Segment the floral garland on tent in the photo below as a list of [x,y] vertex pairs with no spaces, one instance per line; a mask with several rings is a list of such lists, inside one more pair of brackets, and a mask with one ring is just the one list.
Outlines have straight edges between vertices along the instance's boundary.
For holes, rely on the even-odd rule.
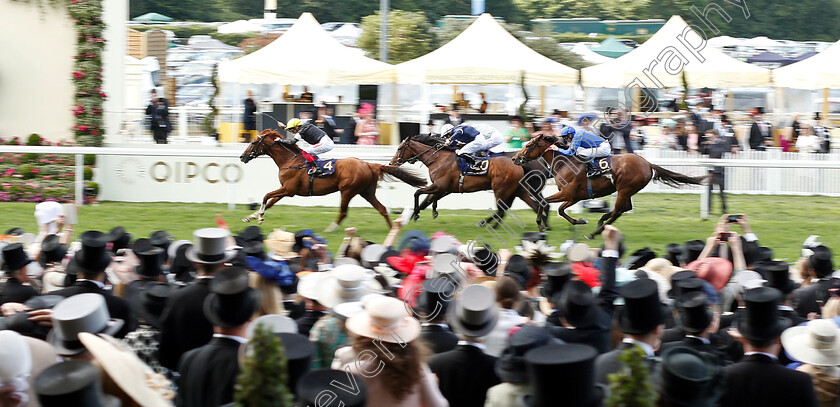
[[70,16],[76,28],[77,37],[76,46],[77,50],[72,77],[76,88],[75,97],[75,105],[72,110],[75,117],[75,124],[72,128],[77,143],[84,146],[101,146],[104,138],[103,115],[103,101],[108,97],[102,89],[102,55],[106,42],[102,35],[106,25],[102,20],[102,0],[70,0],[67,4]]

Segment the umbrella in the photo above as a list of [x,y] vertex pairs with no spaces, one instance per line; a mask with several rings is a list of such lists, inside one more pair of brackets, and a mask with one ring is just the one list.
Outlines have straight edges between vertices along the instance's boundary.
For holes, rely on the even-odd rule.
[[170,22],[175,20],[170,17],[160,14],[151,12],[153,13],[147,13],[143,15],[134,18],[132,21],[141,22]]

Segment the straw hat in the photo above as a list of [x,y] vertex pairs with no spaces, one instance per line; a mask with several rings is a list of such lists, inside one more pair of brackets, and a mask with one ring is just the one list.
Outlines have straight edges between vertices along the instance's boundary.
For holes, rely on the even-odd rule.
[[418,338],[421,330],[419,322],[407,314],[405,306],[402,301],[390,297],[380,296],[366,301],[365,310],[348,318],[345,325],[349,331],[357,335],[389,343],[408,343]]
[[317,300],[323,305],[330,308],[344,302],[360,301],[365,295],[376,292],[380,292],[382,288],[379,282],[376,281],[369,271],[359,266],[346,264],[336,267],[325,275],[319,283],[317,287]]
[[65,287],[65,281],[67,274],[62,272],[54,271],[49,271],[44,274],[42,278],[43,288],[43,292],[47,293],[61,289]]
[[673,265],[669,259],[663,258],[655,258],[648,261],[643,267],[639,268],[640,270],[649,271],[657,273],[661,275],[670,281],[672,275],[684,269]]
[[276,229],[268,235],[268,236],[264,241],[265,246],[267,246],[271,252],[269,256],[279,257],[281,259],[289,258],[298,256],[298,253],[294,252],[293,248],[296,242],[294,233],[284,231],[280,229]]
[[796,360],[815,366],[835,366],[840,365],[840,329],[831,319],[817,319],[809,322],[804,326],[795,326],[784,331],[781,336],[782,343],[786,351]]
[[297,289],[298,295],[305,298],[318,301],[319,299],[319,287],[323,279],[327,276],[327,272],[308,272],[308,273],[300,277]]
[[567,255],[567,259],[571,262],[581,262],[590,261],[594,257],[592,252],[589,246],[583,243],[577,243],[570,248]]

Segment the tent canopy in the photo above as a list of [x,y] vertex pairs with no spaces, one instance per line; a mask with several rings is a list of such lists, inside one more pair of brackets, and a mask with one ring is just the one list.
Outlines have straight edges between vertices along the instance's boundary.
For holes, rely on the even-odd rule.
[[771,39],[765,36],[760,36],[745,40],[740,44],[741,46],[766,49],[784,47],[784,44],[777,41]]
[[[652,37],[632,51],[612,61],[582,69],[583,86],[610,88],[624,88],[634,84],[648,88],[657,88],[678,86],[682,85],[682,72],[686,74],[687,81],[690,86],[715,88],[765,86],[770,85],[770,71],[735,59],[709,46],[700,47],[703,37],[689,28],[685,21],[680,17],[675,15]],[[689,49],[686,43],[700,49],[699,51]]]
[[783,56],[769,51],[765,51],[748,58],[747,61],[749,63],[785,63],[789,62],[789,59]]
[[538,85],[572,86],[577,82],[578,74],[577,70],[554,61],[538,53],[519,41],[499,24],[490,14],[485,13],[480,16],[461,34],[433,52],[398,65],[399,83],[412,84],[435,83],[468,84],[501,84],[518,83],[524,71],[526,84]]
[[774,81],[776,86],[790,88],[810,90],[814,90],[826,88],[835,89],[840,89],[840,54],[840,41],[839,41],[824,51],[799,62],[777,69],[773,71]]
[[[325,31],[310,13],[303,13],[286,33],[265,47],[253,53],[234,60],[221,62],[219,69],[220,81],[253,84],[307,85],[377,84],[394,82],[395,77],[394,66],[361,55],[358,50],[342,45]],[[317,54],[328,56],[328,58],[315,58],[306,56],[307,50],[317,50]]]
[[592,51],[601,55],[612,58],[617,58],[629,52],[633,49],[620,41],[614,37],[611,36],[606,39],[597,46],[591,48]]
[[137,17],[136,17],[131,21],[142,22],[170,22],[175,20],[170,17],[158,13],[150,12],[152,13],[147,13]]
[[587,62],[595,64],[598,64],[611,61],[614,58],[607,57],[596,53],[589,48],[586,44],[579,42],[572,47],[570,51],[578,55]]

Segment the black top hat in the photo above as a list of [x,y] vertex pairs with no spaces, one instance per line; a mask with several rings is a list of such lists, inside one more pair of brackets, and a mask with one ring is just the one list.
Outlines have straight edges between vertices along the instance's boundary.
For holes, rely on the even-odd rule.
[[685,264],[689,264],[698,258],[705,246],[704,242],[700,240],[694,240],[690,241],[687,241],[684,246],[684,258]]
[[131,238],[131,234],[127,233],[124,227],[118,226],[111,229],[108,235],[108,241],[112,242],[112,246],[111,251],[115,253],[119,250],[128,247]]
[[746,306],[741,318],[735,320],[733,324],[743,337],[751,341],[760,342],[770,341],[780,336],[783,331],[791,326],[791,320],[783,317],[779,317],[778,306],[781,296],[780,290],[769,287],[758,287],[745,292],[742,298]]
[[543,241],[547,241],[548,237],[547,233],[539,232],[524,232],[521,238],[522,241],[528,241],[534,243],[536,243],[541,240]]
[[620,292],[625,301],[625,306],[618,312],[618,325],[622,332],[629,334],[645,334],[651,332],[659,325],[663,323],[664,317],[660,303],[657,283],[650,279],[646,278],[632,281],[621,288]]
[[487,275],[494,275],[498,268],[499,258],[497,254],[485,248],[480,249],[475,251],[472,257],[473,263]]
[[97,274],[103,272],[111,262],[111,257],[106,249],[107,238],[106,235],[98,231],[86,231],[81,236],[82,249],[74,255],[78,268],[84,273],[91,274]]
[[44,268],[48,263],[57,262],[61,262],[66,254],[67,250],[67,246],[60,243],[58,235],[53,234],[45,237],[41,244],[41,251],[38,257],[39,264]]
[[540,292],[542,296],[551,299],[554,294],[562,291],[563,287],[572,277],[571,268],[568,263],[560,262],[549,262],[542,267],[542,271],[546,274],[547,280],[541,288]]
[[139,296],[139,306],[137,310],[140,317],[154,327],[160,329],[162,328],[161,319],[163,312],[169,298],[174,291],[173,287],[165,283],[158,283],[156,284],[147,286]]
[[164,230],[159,230],[152,233],[149,238],[151,245],[161,248],[165,251],[169,248],[168,247],[174,240],[173,236]]
[[90,362],[81,360],[72,360],[52,365],[36,376],[33,385],[41,406],[48,407],[84,406],[97,407],[119,407],[121,404],[117,398],[103,394],[100,385],[99,369]]
[[595,383],[595,360],[598,355],[597,350],[591,346],[580,344],[551,344],[528,351],[525,356],[532,387],[531,393],[521,398],[521,404],[530,407],[542,407],[557,406],[562,396],[562,406],[600,406],[603,396],[603,392]]
[[762,246],[758,248],[758,252],[756,256],[756,262],[761,261],[771,261],[773,258],[773,251],[771,248]]
[[219,270],[210,285],[210,293],[204,301],[204,314],[213,325],[225,328],[235,328],[247,322],[259,308],[260,302],[260,295],[256,289],[249,287],[248,271],[243,268],[234,267]]
[[246,240],[243,250],[245,256],[250,256],[259,258],[265,261],[266,255],[263,240]]
[[720,385],[723,374],[723,370],[712,356],[685,346],[678,346],[667,350],[663,353],[658,390],[661,398],[668,401],[668,405],[679,406],[709,406],[716,405],[715,401],[725,387]]
[[18,227],[13,227],[6,231],[5,235],[18,236],[22,235],[24,232],[24,230],[22,228]]
[[708,301],[705,295],[701,292],[690,292],[684,294],[677,299],[675,306],[679,311],[679,317],[676,323],[686,332],[692,334],[696,334],[704,332],[712,321],[713,316],[713,312],[708,306]]
[[147,238],[139,238],[134,241],[131,245],[132,252],[138,252],[147,251],[155,247],[151,244],[151,240]]
[[526,290],[527,284],[531,277],[531,271],[527,259],[517,254],[511,256],[504,271],[504,276],[510,276],[520,284],[520,290]]
[[31,260],[24,250],[22,244],[18,243],[15,243],[4,246],[2,250],[3,264],[3,270],[10,272],[14,272],[19,270],[33,261]]
[[425,124],[428,125],[433,125],[435,124],[433,119],[429,119],[427,123]]
[[597,310],[595,300],[588,285],[580,280],[569,281],[564,287],[563,291],[559,294],[559,298],[556,303],[561,316],[571,325],[575,327],[580,328],[592,323],[596,322],[596,316]]
[[162,259],[161,254],[164,250],[155,246],[145,251],[135,253],[138,258],[140,263],[136,268],[136,272],[141,278],[148,279],[157,279],[163,272],[162,267]]
[[789,279],[789,265],[783,261],[770,261],[768,262],[758,262],[754,267],[755,270],[764,276],[767,281],[765,285],[776,289],[780,291],[785,295],[789,294],[796,288],[794,282]]
[[[313,407],[322,406],[325,400],[318,399],[319,397],[324,398],[322,394],[325,389],[331,389],[334,382],[347,383],[347,385],[358,390],[355,394],[348,391],[344,391],[340,393],[340,400],[345,407],[362,407],[366,405],[367,397],[367,388],[365,382],[361,376],[355,375],[348,375],[345,371],[337,370],[322,369],[310,371],[303,375],[297,383],[297,396],[300,407]],[[347,382],[352,379],[352,383]]]
[[265,239],[263,235],[259,226],[252,225],[248,227],[242,232],[238,236],[247,242],[256,241],[262,241]]
[[674,266],[680,266],[684,251],[682,246],[675,243],[671,243],[666,246],[666,254],[664,257],[670,261]]
[[675,273],[671,275],[671,290],[669,290],[669,297],[672,298],[679,297],[680,293],[676,291],[679,290],[676,288],[677,284],[685,280],[696,277],[696,272],[689,270],[683,270]]
[[423,291],[420,295],[418,301],[418,308],[431,320],[441,318],[446,315],[447,308],[454,297],[457,288],[449,278],[441,277],[424,280],[422,284]]
[[529,350],[543,346],[552,343],[563,343],[556,339],[545,329],[538,327],[529,325],[525,325],[513,333],[507,341],[507,345],[502,354],[495,362],[495,371],[498,377],[504,382],[519,383],[526,383],[529,381],[527,367],[524,356]]
[[275,335],[281,340],[283,345],[288,367],[288,379],[287,384],[289,389],[294,392],[297,388],[297,383],[304,374],[309,371],[311,361],[311,357],[314,352],[314,348],[313,343],[308,340],[308,337],[294,333],[276,333]]
[[764,114],[765,112],[765,111],[764,107],[760,106],[759,106],[755,108],[755,112],[758,114]]
[[822,245],[812,248],[813,254],[809,257],[809,262],[818,278],[825,278],[832,274],[833,270],[832,253],[830,249]]
[[630,270],[634,270],[644,266],[647,262],[655,258],[656,258],[656,253],[648,247],[646,247],[633,252],[627,261],[626,267]]

